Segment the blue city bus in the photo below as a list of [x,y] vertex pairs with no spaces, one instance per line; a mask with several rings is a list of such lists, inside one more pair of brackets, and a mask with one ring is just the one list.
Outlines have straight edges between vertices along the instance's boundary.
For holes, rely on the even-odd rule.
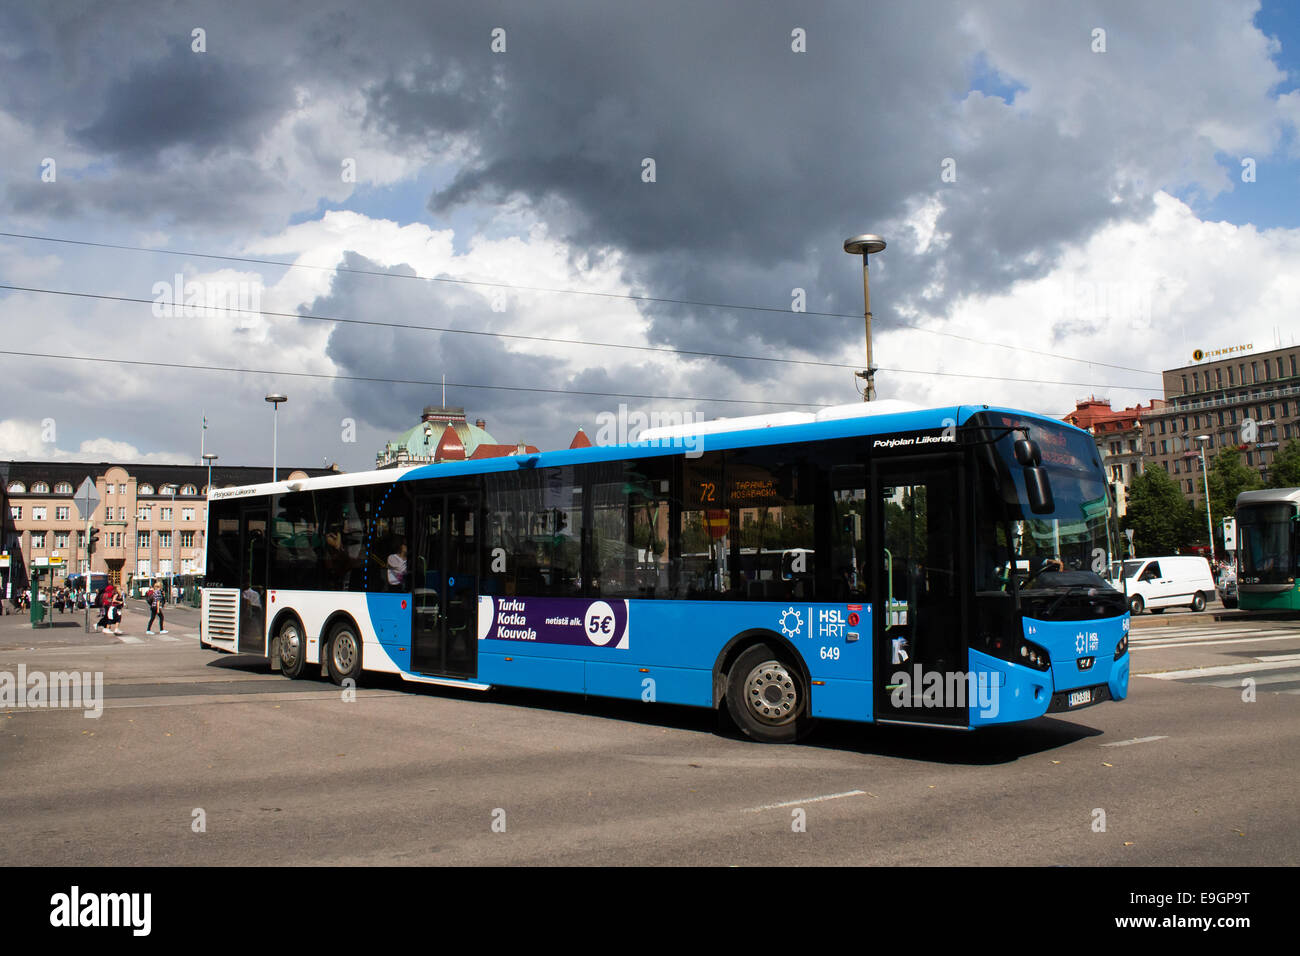
[[200,642],[219,651],[258,654],[289,679],[319,674],[340,683],[383,672],[411,681],[478,689],[505,686],[724,709],[745,734],[764,743],[798,740],[817,718],[969,729],[1026,720],[1126,697],[1129,677],[1127,600],[1102,577],[1119,550],[1107,482],[1093,439],[1081,429],[1030,413],[981,405],[925,409],[885,401],[649,430],[630,443],[212,490]]

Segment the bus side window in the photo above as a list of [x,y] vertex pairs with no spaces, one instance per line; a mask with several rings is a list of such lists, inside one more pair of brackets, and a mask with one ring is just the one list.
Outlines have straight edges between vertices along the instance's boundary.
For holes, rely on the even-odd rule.
[[662,460],[607,463],[589,466],[592,518],[587,565],[591,570],[591,594],[595,596],[625,598],[666,596],[667,588],[669,462]]
[[832,563],[830,581],[832,601],[843,601],[862,598],[866,592],[868,572],[866,560],[867,495],[865,469],[861,464],[833,465],[831,469],[833,513]]

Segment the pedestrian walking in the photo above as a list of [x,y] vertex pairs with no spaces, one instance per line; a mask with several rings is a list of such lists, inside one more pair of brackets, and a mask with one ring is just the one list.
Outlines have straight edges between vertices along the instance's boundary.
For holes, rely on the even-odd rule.
[[114,628],[113,632],[116,636],[121,634],[120,628],[125,606],[124,592],[120,590],[116,590],[114,594],[113,603],[113,614]]
[[98,594],[96,604],[101,608],[101,614],[93,629],[98,631],[102,626],[107,632],[113,608],[113,599],[117,589],[110,583]]
[[159,623],[159,634],[167,634],[164,616],[164,595],[156,582],[146,593],[146,599],[150,608],[150,617],[145,634],[152,634],[153,623],[156,617]]

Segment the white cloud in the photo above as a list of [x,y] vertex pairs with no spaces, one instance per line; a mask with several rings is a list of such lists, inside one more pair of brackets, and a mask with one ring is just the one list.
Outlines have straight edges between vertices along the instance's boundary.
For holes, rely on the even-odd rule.
[[[880,373],[877,386],[882,397],[900,397],[922,402],[986,401],[1057,414],[1073,410],[1075,400],[1094,392],[1121,407],[1163,396],[1160,376],[1105,367],[1110,364],[1157,371],[1192,364],[1192,351],[1252,342],[1257,352],[1274,347],[1276,329],[1287,346],[1296,336],[1295,303],[1300,300],[1300,229],[1261,229],[1199,219],[1185,203],[1160,192],[1148,220],[1104,227],[1084,243],[1065,249],[1051,272],[1039,280],[1020,283],[1003,295],[969,297],[959,301],[946,321],[921,315],[915,324],[1014,347],[1009,349],[911,331],[886,331],[877,335],[876,358],[880,366],[1079,383],[1051,385]],[[879,315],[889,307],[873,293],[873,310]],[[1078,362],[1046,358],[1045,352],[1077,357]]]
[[39,421],[16,419],[2,419],[0,423],[0,458],[19,460],[118,462],[171,464],[188,462],[189,457],[177,452],[142,452],[132,444],[106,437],[100,437],[82,441],[74,451],[59,448],[57,442],[44,440],[50,435],[57,436],[57,420]]

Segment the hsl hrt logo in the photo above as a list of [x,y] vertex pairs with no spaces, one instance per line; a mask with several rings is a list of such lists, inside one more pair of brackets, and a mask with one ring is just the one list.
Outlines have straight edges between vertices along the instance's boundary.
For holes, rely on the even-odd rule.
[[846,623],[844,615],[839,609],[823,609],[818,611],[818,632],[817,636],[822,638],[843,639]]

